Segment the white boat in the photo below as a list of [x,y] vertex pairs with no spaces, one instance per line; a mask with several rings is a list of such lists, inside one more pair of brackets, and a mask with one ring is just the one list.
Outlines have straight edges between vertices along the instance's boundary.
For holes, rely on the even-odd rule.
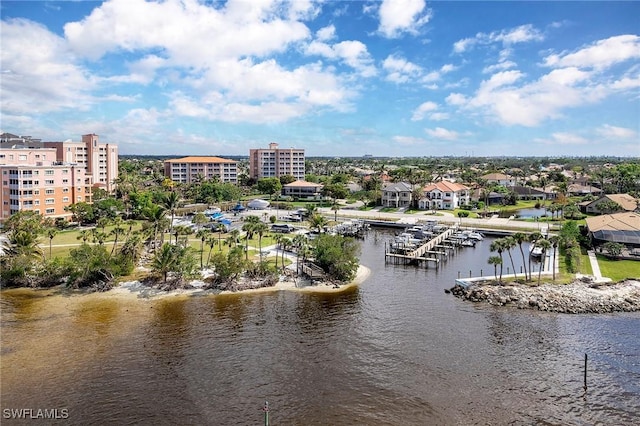
[[540,257],[543,255],[543,251],[542,247],[536,246],[537,245],[532,245],[530,248],[530,255],[533,257]]
[[476,243],[476,241],[471,239],[467,239],[463,241],[462,241],[461,245],[463,246],[470,247],[475,247]]
[[467,238],[473,240],[478,241],[482,241],[484,237],[483,236],[481,233],[475,231],[465,230],[466,231],[462,231],[462,234],[467,236]]

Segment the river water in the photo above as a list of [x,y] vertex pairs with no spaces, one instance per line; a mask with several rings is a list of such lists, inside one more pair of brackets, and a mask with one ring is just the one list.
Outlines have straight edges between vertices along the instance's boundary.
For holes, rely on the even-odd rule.
[[[142,299],[114,294],[72,296],[20,290],[2,292],[1,387],[2,424],[20,424],[6,418],[4,409],[68,409],[68,417],[59,424],[240,425],[263,424],[263,402],[270,402],[270,425],[468,425],[472,424],[619,425],[640,424],[640,314],[570,315],[518,310],[464,302],[443,291],[452,286],[458,274],[482,268],[488,273],[489,241],[461,250],[437,270],[384,264],[384,243],[391,235],[383,231],[372,231],[362,245],[361,262],[372,270],[364,284],[339,294],[311,294],[286,291],[239,295]],[[587,392],[583,388],[584,353],[589,355]]]

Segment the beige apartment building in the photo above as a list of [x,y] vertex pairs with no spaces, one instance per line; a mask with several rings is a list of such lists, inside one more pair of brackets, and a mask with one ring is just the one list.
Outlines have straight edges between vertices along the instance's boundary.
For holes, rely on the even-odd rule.
[[249,162],[250,178],[257,179],[275,177],[279,177],[287,175],[292,175],[298,180],[305,180],[305,156],[304,149],[286,148],[279,148],[278,143],[270,143],[268,149],[250,149]]
[[0,222],[4,221],[13,214],[23,210],[35,211],[45,217],[70,219],[71,212],[65,211],[65,207],[77,202],[91,202],[91,182],[83,165],[57,161],[57,152],[55,148],[2,148],[0,152]]
[[69,141],[59,142],[43,142],[46,148],[56,148],[56,160],[65,163],[75,163],[82,166],[86,169],[86,173],[91,179],[92,186],[102,188],[111,193],[115,188],[115,181],[118,176],[118,147],[116,144],[104,143],[100,143],[98,135],[94,134],[82,135],[82,142],[76,142]]
[[175,159],[165,160],[164,163],[165,176],[173,181],[177,183],[191,183],[201,179],[210,180],[217,176],[222,183],[232,183],[236,184],[238,181],[238,175],[237,162],[233,160],[212,156],[191,156]]

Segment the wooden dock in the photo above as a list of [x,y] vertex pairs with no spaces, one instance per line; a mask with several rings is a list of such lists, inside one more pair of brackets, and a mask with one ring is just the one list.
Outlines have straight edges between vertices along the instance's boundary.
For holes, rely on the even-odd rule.
[[[393,253],[385,249],[385,261],[392,259],[395,263],[399,262],[413,264],[419,264],[423,261],[426,265],[430,262],[435,264],[437,268],[442,258],[446,258],[448,254],[446,250],[452,250],[454,246],[443,244],[457,231],[458,227],[456,224],[449,228],[410,252],[404,254],[398,253]],[[438,257],[428,257],[427,255],[436,256]]]

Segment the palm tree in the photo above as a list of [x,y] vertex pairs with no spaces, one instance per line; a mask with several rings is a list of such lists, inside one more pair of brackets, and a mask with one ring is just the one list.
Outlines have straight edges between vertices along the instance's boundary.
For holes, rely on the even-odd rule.
[[504,248],[504,243],[503,239],[496,239],[491,243],[490,247],[490,251],[497,251],[500,259],[500,276],[499,280],[500,284],[502,282],[503,264],[503,255],[502,255]]
[[286,251],[294,247],[294,241],[291,239],[286,237],[282,239],[282,263],[281,261],[282,266],[282,270],[284,271],[286,267],[285,258]]
[[527,275],[526,260],[523,248],[522,246],[523,242],[527,241],[527,235],[521,232],[516,232],[512,237],[515,242],[519,247],[522,256],[523,264],[523,268],[525,277],[525,281],[527,279]]
[[107,234],[103,232],[97,230],[97,228],[93,228],[91,233],[94,245],[97,241],[98,244],[102,246],[107,238]]
[[245,259],[248,259],[248,246],[249,240],[253,238],[253,235],[256,230],[259,223],[258,223],[251,221],[243,224],[242,229],[246,234],[245,235]]
[[112,256],[114,252],[118,242],[119,236],[123,234],[124,233],[124,229],[121,225],[122,221],[122,219],[118,217],[114,222],[115,223],[115,227],[110,231],[109,235],[113,235],[114,237],[114,241],[110,256]]
[[334,211],[334,222],[337,222],[337,213],[340,207],[336,199],[334,198],[331,206],[331,210]]
[[552,267],[553,280],[555,283],[556,273],[555,263],[556,261],[556,255],[558,244],[559,246],[560,237],[556,235],[549,237],[549,243],[550,241],[552,248],[553,246],[553,252]]
[[161,228],[163,220],[164,220],[166,211],[163,207],[158,205],[152,204],[143,210],[142,214],[144,218],[152,224],[153,228],[153,237],[154,245],[157,241],[157,235]]
[[125,241],[120,251],[120,255],[125,257],[129,257],[133,260],[134,264],[139,260],[142,248],[142,234],[137,231],[125,237]]
[[156,254],[153,259],[151,265],[152,271],[162,274],[163,278],[163,284],[164,282],[166,285],[168,273],[172,271],[176,264],[177,260],[175,251],[175,247],[167,243],[165,243]]
[[216,238],[216,237],[212,235],[211,235],[207,238],[206,243],[210,249],[209,251],[207,261],[207,266],[209,266],[211,257],[212,250],[216,243],[216,240],[219,244],[219,236],[217,240]]
[[23,256],[29,258],[42,258],[43,254],[41,249],[38,244],[37,239],[37,234],[35,233],[24,230],[17,230],[19,231],[11,232],[9,237],[7,254],[11,257]]
[[165,208],[170,211],[171,215],[171,222],[169,228],[169,235],[173,234],[173,224],[175,212],[179,205],[179,196],[177,192],[170,192],[164,196],[163,203]]
[[[274,238],[276,242],[276,249],[278,248],[279,246],[281,249],[281,243],[284,237],[280,234],[276,234]],[[276,271],[278,267],[278,255],[277,250],[276,250],[275,265]]]
[[[540,232],[536,231],[528,235],[527,240],[535,246],[537,241],[542,238],[542,234]],[[529,273],[528,280],[532,280],[532,276],[531,257],[530,255],[528,261],[528,265]]]
[[324,229],[327,225],[327,219],[323,216],[319,214],[315,214],[310,217],[309,221],[312,229],[317,229],[319,233],[322,233]]
[[547,250],[550,248],[552,244],[546,239],[543,238],[536,241],[536,245],[542,249],[542,252],[541,265],[538,272],[538,287],[540,284],[542,267],[544,264],[545,259]]
[[77,235],[77,239],[82,240],[85,245],[87,243],[87,241],[91,235],[91,230],[87,229],[85,229],[80,231],[78,237]]
[[254,232],[258,234],[259,242],[259,249],[260,257],[262,260],[262,238],[265,233],[269,230],[269,227],[265,224],[261,222],[257,224],[256,223],[254,230]]
[[511,267],[512,265],[514,275],[514,279],[517,279],[517,274],[515,266],[511,252],[511,249],[515,247],[517,243],[516,243],[515,239],[511,236],[507,237],[503,238],[503,248],[508,251],[507,252],[510,259]]
[[498,278],[497,275],[497,265],[501,265],[502,267],[502,259],[498,256],[490,256],[488,260],[488,262],[489,264],[494,266],[494,275],[497,281]]
[[102,232],[105,233],[106,233],[105,228],[111,223],[111,219],[110,219],[106,217],[101,217],[103,218],[99,218],[96,222],[96,226],[102,228]]
[[200,251],[200,267],[202,270],[203,266],[203,255],[205,240],[206,240],[208,235],[209,235],[209,231],[204,229],[200,230],[196,232],[196,237],[200,238],[201,242]]
[[298,234],[294,236],[294,237],[291,244],[296,250],[296,265],[297,271],[295,272],[298,272],[300,256],[301,253],[306,246],[307,242],[307,237],[302,234]]
[[52,256],[52,241],[55,236],[57,233],[58,232],[56,228],[50,227],[46,229],[46,235],[48,236],[49,240],[49,257],[51,260]]
[[176,240],[176,245],[180,242],[178,241],[180,236],[184,236],[186,237],[182,242],[185,247],[187,246],[189,241],[187,236],[193,233],[193,229],[188,226],[184,225],[179,225],[181,226],[176,226],[174,229],[174,233]]

